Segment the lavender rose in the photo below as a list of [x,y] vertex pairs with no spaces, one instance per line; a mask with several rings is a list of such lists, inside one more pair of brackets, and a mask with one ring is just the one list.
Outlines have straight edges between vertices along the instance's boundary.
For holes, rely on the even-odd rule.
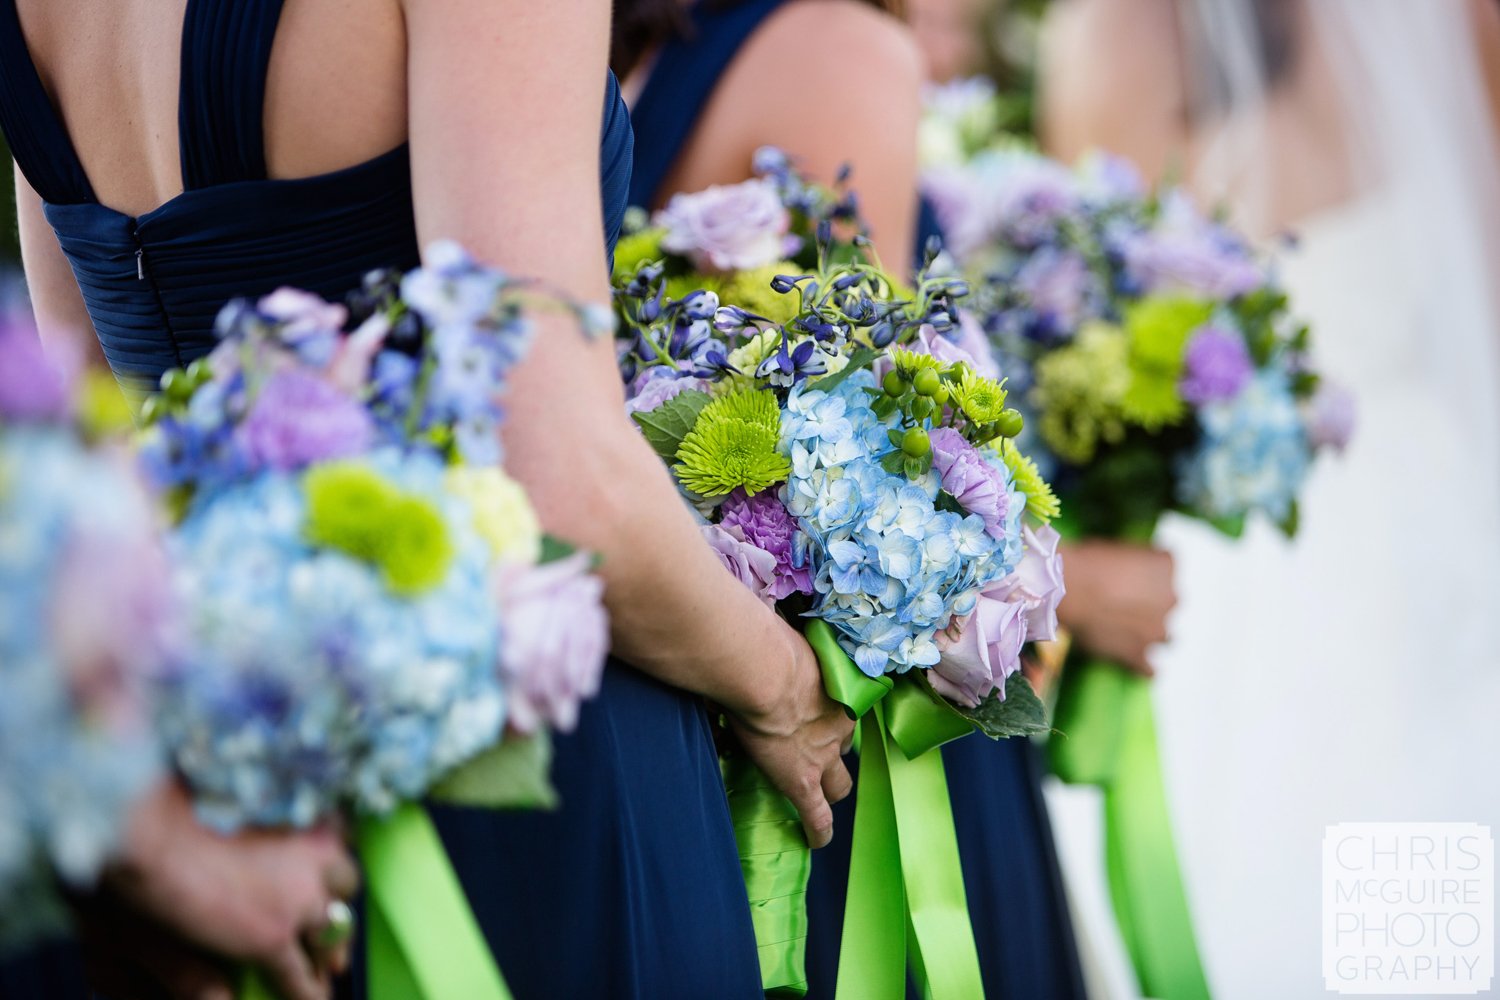
[[776,582],[776,558],[768,552],[747,542],[738,529],[728,529],[716,524],[702,525],[703,536],[728,571],[755,594],[769,607],[773,607],[775,599],[772,595]]
[[608,648],[608,617],[602,603],[603,581],[588,572],[589,555],[580,552],[559,561],[502,573],[499,590],[503,611],[503,638],[499,669],[509,691],[509,726],[529,734],[545,723],[564,732],[575,728],[581,702],[598,692]]
[[675,195],[653,221],[667,230],[661,245],[668,251],[687,256],[696,268],[708,272],[747,270],[771,264],[783,257],[790,220],[774,184],[769,180],[755,179],[731,186],[714,186],[697,193]]
[[998,692],[1003,701],[1006,679],[1021,669],[1020,653],[1027,638],[1026,614],[1023,604],[997,600],[987,595],[981,595],[958,640],[949,645],[927,676],[934,689],[955,703],[972,708],[977,707],[993,692]]
[[[636,382],[633,396],[626,403],[626,413],[650,412],[685,391],[690,390],[706,391],[709,383],[696,377],[679,378],[663,366],[653,366],[641,375]],[[658,371],[661,375],[652,375]]]
[[1202,328],[1192,336],[1185,353],[1185,374],[1179,387],[1183,399],[1196,406],[1234,398],[1248,385],[1254,375],[1254,367],[1242,337],[1233,331],[1210,325]]
[[793,566],[794,540],[798,529],[794,520],[772,489],[748,497],[742,489],[735,489],[721,506],[722,526],[731,533],[735,532],[748,543],[769,553],[775,558],[774,580],[770,588],[772,600],[780,600],[793,593],[812,594],[814,590],[812,577],[808,568]]
[[54,364],[46,355],[35,330],[21,324],[0,320],[0,416],[22,420],[42,420],[60,418],[66,414],[69,402],[70,372]]
[[984,521],[986,532],[998,540],[1004,540],[1008,532],[1009,495],[1007,485],[1001,472],[987,461],[955,429],[943,427],[934,429],[930,435],[934,467],[941,477],[942,488],[953,497],[966,512],[977,515]]
[[1124,249],[1127,272],[1147,291],[1187,291],[1218,299],[1232,299],[1264,284],[1264,275],[1244,244],[1228,230],[1203,218],[1183,194],[1173,193],[1165,198],[1161,217],[1155,230],[1127,238]]
[[1015,571],[985,592],[984,597],[1021,606],[1028,640],[1049,641],[1056,638],[1057,624],[1057,608],[1066,591],[1061,558],[1058,551],[1060,536],[1050,525],[1034,528],[1028,524],[1022,527],[1025,551]]
[[374,428],[367,409],[323,379],[293,367],[272,375],[263,386],[243,424],[236,431],[238,444],[253,468],[292,470],[319,461],[358,454],[366,450],[374,439]]
[[1346,389],[1325,379],[1321,381],[1313,397],[1305,406],[1305,423],[1309,442],[1313,448],[1331,447],[1341,454],[1351,441],[1357,421],[1357,407],[1354,395]]

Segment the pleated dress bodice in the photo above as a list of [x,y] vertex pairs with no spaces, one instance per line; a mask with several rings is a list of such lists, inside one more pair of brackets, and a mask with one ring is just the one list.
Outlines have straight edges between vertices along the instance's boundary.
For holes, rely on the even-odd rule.
[[[331,173],[300,179],[272,179],[267,174],[263,118],[266,76],[283,0],[189,0],[183,25],[178,115],[182,193],[149,212],[134,217],[101,204],[26,47],[14,0],[0,0],[0,122],[20,170],[44,201],[44,212],[72,268],[105,357],[123,386],[134,394],[153,388],[163,372],[204,354],[215,344],[214,318],[230,298],[261,296],[287,284],[338,300],[374,268],[412,268],[418,261],[408,150],[404,144],[374,159]],[[607,246],[612,247],[623,217],[631,156],[628,118],[612,76],[606,86],[600,156]]]

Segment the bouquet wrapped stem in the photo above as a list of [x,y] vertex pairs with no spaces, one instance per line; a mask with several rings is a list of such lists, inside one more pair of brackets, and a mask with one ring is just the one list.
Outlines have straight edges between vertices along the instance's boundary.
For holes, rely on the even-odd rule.
[[[976,946],[969,919],[950,801],[939,746],[973,731],[972,722],[941,704],[912,679],[869,678],[852,663],[825,622],[810,622],[806,635],[819,658],[828,692],[858,720],[861,768],[851,850],[849,885],[837,993],[843,997],[899,996],[904,990],[908,956],[929,996],[941,999],[983,996]],[[769,996],[805,996],[806,895],[811,856],[795,810],[752,764],[732,757],[723,768],[760,954],[763,986]]]

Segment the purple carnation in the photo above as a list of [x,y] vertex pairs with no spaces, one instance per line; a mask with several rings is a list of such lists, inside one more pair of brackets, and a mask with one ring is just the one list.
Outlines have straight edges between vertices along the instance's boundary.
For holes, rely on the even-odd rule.
[[23,325],[0,321],[0,416],[21,420],[42,420],[60,418],[66,414],[69,401],[69,377],[47,357],[35,330]]
[[1184,400],[1196,406],[1234,398],[1249,384],[1254,372],[1253,364],[1242,338],[1233,331],[1214,326],[1206,326],[1194,334],[1186,349],[1185,360],[1186,373],[1180,385],[1180,391]]
[[271,376],[262,388],[247,417],[237,431],[238,444],[252,467],[291,470],[319,461],[359,454],[368,449],[374,438],[374,425],[365,407],[324,380],[302,370],[288,369]]
[[745,541],[767,552],[775,558],[775,578],[770,590],[773,600],[780,600],[793,593],[812,594],[814,590],[812,576],[806,567],[798,568],[793,565],[794,538],[798,529],[793,519],[773,490],[768,490],[748,497],[742,489],[735,489],[721,506],[722,524],[726,529],[738,532]]
[[981,518],[989,535],[998,540],[1005,540],[1008,533],[1009,492],[1003,475],[953,428],[936,428],[930,434],[933,462],[942,479],[942,488],[953,497],[964,510]]

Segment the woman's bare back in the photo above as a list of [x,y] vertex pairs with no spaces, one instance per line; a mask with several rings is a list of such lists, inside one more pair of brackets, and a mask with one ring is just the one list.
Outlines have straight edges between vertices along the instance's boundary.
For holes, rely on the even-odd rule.
[[[32,57],[100,202],[134,217],[157,207],[183,191],[178,136],[178,92],[184,21],[188,3],[223,3],[227,0],[14,0]],[[394,148],[406,138],[406,32],[399,0],[286,0],[271,52],[264,107],[266,161],[269,177],[288,178],[314,176],[364,162]]]

